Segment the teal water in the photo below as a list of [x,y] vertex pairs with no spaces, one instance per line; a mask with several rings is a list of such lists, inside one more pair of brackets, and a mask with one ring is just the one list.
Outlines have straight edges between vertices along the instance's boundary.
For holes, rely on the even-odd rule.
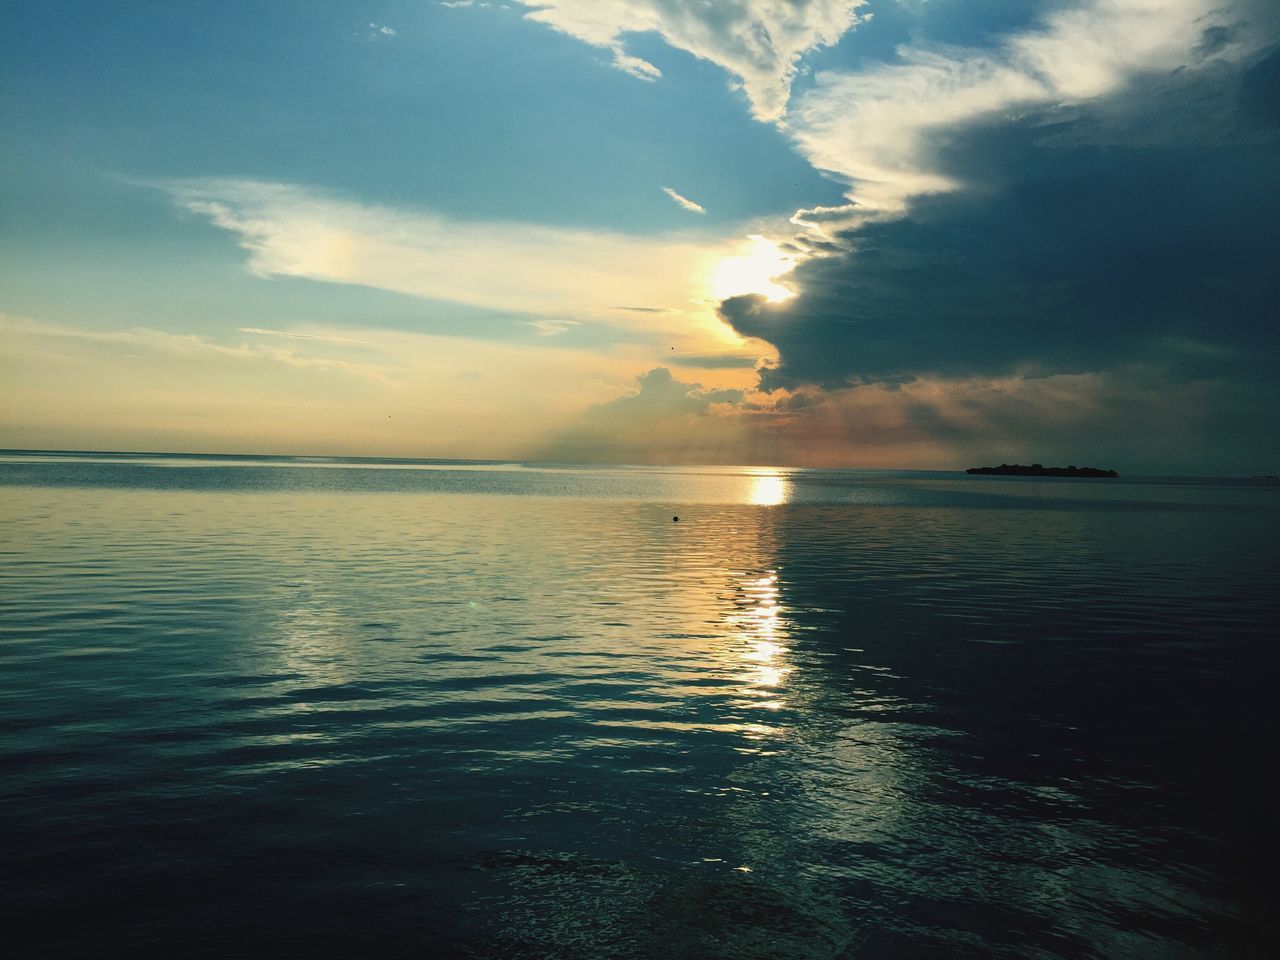
[[1274,797],[1276,645],[1280,615],[1280,487],[1265,482],[1194,480],[1053,481],[944,474],[704,468],[596,468],[438,462],[10,453],[0,457],[0,830],[6,930],[34,956],[919,957],[1270,957],[1277,938]]

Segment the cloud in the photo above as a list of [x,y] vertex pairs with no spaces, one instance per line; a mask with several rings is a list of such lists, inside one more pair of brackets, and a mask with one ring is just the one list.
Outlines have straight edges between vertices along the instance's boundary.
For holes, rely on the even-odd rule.
[[751,369],[755,367],[757,361],[757,357],[728,354],[686,356],[674,354],[665,361],[673,365],[705,369]]
[[293,331],[283,331],[264,328],[250,327],[240,327],[239,332],[260,336],[320,343],[355,345],[364,345],[366,341],[323,334],[304,333]]
[[900,48],[897,60],[854,72],[825,71],[816,76],[816,86],[802,97],[787,121],[797,147],[813,165],[851,183],[851,207],[799,211],[797,219],[804,222],[903,214],[912,197],[957,189],[966,183],[957,171],[946,169],[941,159],[953,130],[997,118],[1016,119],[1020,114],[1093,101],[1120,91],[1139,76],[1172,71],[1213,71],[1225,64],[1249,62],[1274,36],[1275,14],[1249,1],[1224,6],[1220,0],[1094,0],[1048,13],[1037,27],[1013,34],[990,49],[970,49],[911,43]]
[[110,330],[89,318],[74,325],[0,314],[0,445],[59,446],[68,449],[176,449],[524,459],[536,441],[580,417],[585,407],[617,397],[620,385],[632,381],[639,363],[626,355],[564,348],[553,338],[519,343],[364,327],[298,327],[272,331],[284,338],[233,330],[197,334],[142,327]]
[[682,208],[690,212],[701,214],[705,214],[706,211],[704,207],[682,195],[669,186],[664,186],[660,189]]
[[394,28],[373,22],[368,22],[369,36],[374,39],[388,39],[396,36],[397,32]]
[[626,52],[625,39],[628,34],[656,32],[671,46],[722,67],[739,82],[750,103],[753,116],[764,121],[778,120],[785,112],[798,62],[808,52],[833,44],[859,21],[855,12],[864,0],[672,0],[520,0],[523,6],[532,8],[529,18],[612,53],[614,66],[642,80],[657,80],[662,73],[654,64]]
[[645,304],[671,312],[670,329],[690,329],[689,317],[679,315],[705,296],[714,266],[726,255],[734,241],[680,234],[645,236],[509,222],[461,222],[427,211],[410,212],[338,199],[295,185],[242,180],[197,180],[163,184],[179,205],[233,234],[249,256],[248,268],[262,277],[291,277],[363,285],[431,299],[547,317],[560,322],[590,316],[603,323],[635,324],[615,308],[619,302]]
[[1101,464],[1127,472],[1273,473],[1280,454],[1280,406],[1269,383],[1220,380],[1168,381],[1162,372],[1134,365],[1106,372],[1039,377],[922,377],[898,386],[879,384],[823,392],[807,388],[762,401],[743,392],[681,381],[664,367],[649,370],[622,396],[613,395],[630,362],[540,346],[504,344],[381,330],[299,331],[306,346],[366,341],[361,354],[377,376],[333,376],[361,371],[333,365],[338,356],[265,354],[248,345],[150,329],[94,330],[0,315],[0,445],[218,450],[666,462],[775,463],[955,469],[977,463],[1023,460]]
[[[346,373],[382,382],[387,379],[387,369],[377,363],[356,361],[341,357],[247,344],[223,344],[198,334],[176,333],[145,327],[136,327],[120,330],[102,330],[47,322],[0,313],[0,329],[12,336],[79,341],[137,349],[150,353],[183,357],[212,357],[241,360],[267,361],[297,368]],[[245,328],[242,332],[327,344],[358,345],[361,341],[349,338]]]
[[529,326],[533,327],[539,335],[547,337],[561,335],[579,324],[575,320],[559,320],[544,318],[527,321]]
[[749,448],[771,454],[776,461],[813,466],[909,467],[954,470],[986,463],[1019,462],[1102,465],[1127,473],[1206,473],[1220,475],[1268,472],[1280,456],[1280,407],[1266,385],[1211,381],[1169,383],[1161,372],[1135,366],[1106,372],[1056,375],[1037,379],[1010,377],[922,378],[901,386],[872,385],[823,393],[803,392],[778,399],[776,415],[756,417]]
[[746,421],[731,415],[733,407],[744,401],[744,392],[734,389],[707,389],[700,384],[677,380],[666,367],[656,367],[635,378],[639,389],[588,409],[576,424],[549,437],[532,454],[539,459],[651,463],[726,462],[741,458]]
[[[775,344],[781,361],[761,373],[761,387],[772,390],[810,384],[833,390],[852,384],[902,384],[919,378],[1040,377],[1144,366],[1173,383],[1215,378],[1264,379],[1280,354],[1280,342],[1272,316],[1280,291],[1272,253],[1280,244],[1280,103],[1274,93],[1280,73],[1280,52],[1261,46],[1275,17],[1250,4],[1215,10],[1184,0],[1165,4],[1165,17],[1148,17],[1154,5],[1113,0],[1053,15],[1041,32],[1020,34],[987,59],[955,54],[939,59],[904,50],[902,65],[871,68],[872,78],[828,79],[798,111],[828,135],[820,141],[829,166],[879,181],[853,183],[854,217],[837,211],[824,226],[831,241],[788,277],[799,296],[782,305],[742,296],[723,301],[720,311],[739,333]],[[1045,101],[1045,92],[1081,98],[1076,102]],[[856,214],[869,190],[871,216]]]
[[637,390],[591,408],[575,422],[529,449],[534,459],[653,463],[785,464],[814,467],[850,466],[955,470],[983,463],[1017,462],[1080,463],[1113,467],[1124,473],[1184,473],[1200,471],[1221,475],[1272,472],[1280,451],[1280,407],[1266,385],[1210,381],[1168,382],[1161,371],[1134,366],[1105,372],[1055,375],[1032,379],[1017,377],[926,377],[900,385],[878,384],[824,391],[804,389],[761,403],[739,391],[715,391],[679,381],[662,367],[639,376]]
[[714,403],[737,403],[743,399],[742,391],[729,389],[705,390],[699,383],[686,383],[676,380],[666,367],[656,367],[636,378],[639,390],[588,410],[588,416],[604,420],[627,419],[635,415],[663,417],[706,414]]

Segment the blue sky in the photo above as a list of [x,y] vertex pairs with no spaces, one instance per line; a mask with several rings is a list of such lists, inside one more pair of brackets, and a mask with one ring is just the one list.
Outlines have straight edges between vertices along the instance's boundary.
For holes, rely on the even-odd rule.
[[[450,215],[651,231],[683,225],[679,211],[655,201],[655,180],[675,182],[707,199],[710,225],[777,213],[840,192],[793,152],[776,128],[753,122],[717,67],[650,41],[663,72],[662,85],[643,83],[602,65],[602,57],[573,39],[531,23],[512,10],[447,8],[427,2],[368,5],[311,2],[104,5],[34,3],[26,15],[9,5],[14,20],[29,25],[6,39],[5,84],[12,97],[7,137],[34,153],[25,172],[53,189],[106,174],[140,179],[223,176],[323,185],[368,202],[425,206]],[[61,169],[48,171],[41,159],[54,150]],[[395,22],[393,37],[367,26]]]
[[1129,470],[1276,472],[1274,281],[1279,123],[1275,8],[1258,0],[1084,0],[1072,3],[945,0],[545,0],[541,2],[44,3],[6,3],[0,35],[4,170],[0,185],[0,332],[5,378],[0,444],[11,446],[876,465],[966,467],[972,459],[1099,460]]

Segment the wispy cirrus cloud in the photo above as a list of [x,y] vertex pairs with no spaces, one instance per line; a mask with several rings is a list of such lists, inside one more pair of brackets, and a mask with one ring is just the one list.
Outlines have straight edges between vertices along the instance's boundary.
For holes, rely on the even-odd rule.
[[348,345],[365,345],[367,341],[325,334],[307,333],[292,331],[286,331],[254,327],[239,327],[240,332],[259,336],[319,343],[326,343]]
[[702,205],[684,196],[669,186],[664,186],[660,188],[667,196],[683,209],[690,212],[701,214],[705,214],[706,210]]
[[519,0],[532,11],[526,17],[610,52],[615,67],[643,80],[657,80],[662,73],[655,65],[626,51],[626,34],[656,32],[671,46],[718,65],[735,78],[748,98],[753,116],[764,121],[776,121],[784,115],[800,59],[813,50],[834,44],[858,22],[857,11],[865,0],[674,0]]
[[[139,326],[122,329],[100,329],[56,323],[0,313],[0,329],[9,335],[112,345],[181,357],[214,357],[239,360],[266,361],[303,369],[326,370],[350,374],[381,382],[387,381],[388,372],[386,364],[354,360],[345,357],[245,343],[223,343],[198,334],[180,333]],[[242,328],[241,332],[320,344],[347,345],[364,345],[363,341],[348,337]]]
[[578,321],[543,318],[539,318],[525,322],[541,336],[548,337],[557,336],[567,332],[574,327],[579,325]]

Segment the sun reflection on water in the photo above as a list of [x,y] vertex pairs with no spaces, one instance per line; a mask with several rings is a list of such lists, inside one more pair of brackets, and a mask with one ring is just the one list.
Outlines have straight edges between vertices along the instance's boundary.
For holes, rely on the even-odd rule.
[[769,471],[754,476],[749,492],[749,502],[754,505],[771,506],[788,502],[790,498],[790,481],[778,471]]
[[[756,574],[742,578],[736,586],[736,609],[729,619],[738,639],[737,655],[741,665],[738,672],[743,685],[741,692],[750,707],[776,711],[787,705],[781,689],[792,668],[787,662],[788,649],[785,643],[785,631],[779,599],[778,572],[771,570],[762,575]],[[772,732],[766,725],[756,733]]]

